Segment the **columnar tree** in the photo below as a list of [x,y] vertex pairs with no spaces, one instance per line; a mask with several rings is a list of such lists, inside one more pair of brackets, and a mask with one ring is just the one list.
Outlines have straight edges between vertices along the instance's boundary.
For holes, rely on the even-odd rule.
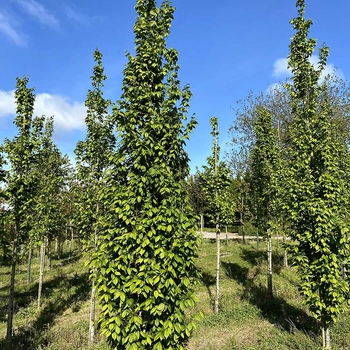
[[[103,97],[103,88],[106,77],[102,63],[102,54],[97,48],[94,53],[94,57],[96,64],[93,70],[92,83],[93,89],[88,91],[87,97],[85,103],[87,110],[87,115],[85,119],[87,130],[86,140],[78,142],[75,152],[76,156],[77,170],[77,178],[80,185],[76,187],[77,209],[75,222],[79,232],[83,238],[84,245],[86,250],[97,250],[98,234],[100,230],[99,219],[104,209],[104,204],[99,197],[101,189],[104,185],[103,181],[103,177],[110,164],[110,158],[115,146],[115,140],[113,124],[108,112],[111,103]],[[89,340],[93,343],[95,336],[95,299],[96,289],[93,283],[91,294],[90,317]]]
[[35,169],[36,156],[38,148],[38,141],[35,136],[39,134],[42,126],[42,118],[33,118],[34,95],[33,90],[27,87],[28,79],[29,78],[25,77],[21,79],[17,78],[16,91],[15,90],[16,113],[14,123],[17,127],[19,131],[18,135],[12,140],[5,139],[3,150],[10,167],[6,179],[6,187],[5,194],[7,203],[11,209],[11,216],[14,222],[12,235],[11,264],[11,277],[8,306],[7,337],[9,341],[12,337],[12,328],[14,298],[15,276],[16,266],[19,256],[19,250],[20,246],[28,242],[31,225],[31,215],[33,211],[33,201],[37,192],[38,181]]
[[344,160],[349,159],[344,135],[332,117],[333,113],[325,85],[321,81],[321,75],[326,65],[329,52],[328,47],[322,46],[319,50],[319,61],[316,68],[309,60],[316,46],[316,40],[309,38],[308,34],[312,21],[304,18],[305,0],[298,0],[296,4],[298,8],[298,16],[290,22],[296,31],[291,41],[288,62],[293,74],[292,80],[293,84],[289,85],[293,116],[293,120],[290,129],[290,148],[288,155],[290,171],[288,189],[290,195],[288,205],[289,218],[291,225],[291,236],[297,243],[294,250],[295,260],[301,281],[300,290],[313,315],[320,321],[323,332],[323,346],[330,349],[329,327],[343,309],[345,298],[349,290],[348,285],[341,275],[343,261],[348,255],[348,229],[346,223],[346,210],[348,191],[345,176],[348,170]]
[[211,157],[210,155],[207,160],[208,165],[203,166],[203,172],[201,175],[201,179],[203,184],[203,188],[209,203],[209,214],[211,222],[215,224],[216,230],[217,257],[216,266],[216,295],[214,303],[214,311],[219,313],[219,306],[220,286],[219,282],[220,270],[220,237],[221,225],[230,223],[234,216],[234,204],[230,200],[229,192],[231,183],[229,175],[230,171],[224,162],[220,161],[220,148],[218,144],[219,140],[218,122],[218,118],[214,117],[210,119],[210,121],[212,128],[213,144]]
[[255,143],[251,153],[251,166],[249,180],[249,186],[251,193],[251,197],[253,200],[257,227],[264,232],[265,232],[268,240],[268,291],[272,295],[272,254],[271,227],[275,221],[276,215],[276,206],[278,194],[278,163],[277,140],[277,136],[272,124],[272,117],[270,112],[263,108],[257,109],[257,118],[254,123]]
[[107,208],[100,221],[104,226],[98,237],[98,249],[93,255],[90,267],[97,270],[94,278],[101,300],[101,329],[110,344],[116,349],[184,349],[182,344],[190,334],[194,324],[186,321],[185,311],[187,307],[193,306],[196,298],[192,289],[198,276],[194,261],[197,251],[196,219],[190,207],[185,179],[189,171],[188,158],[184,145],[196,123],[194,119],[185,124],[191,93],[187,85],[181,91],[178,75],[178,54],[176,50],[166,47],[166,39],[169,34],[174,11],[169,1],[165,1],[157,8],[155,0],[138,0],[136,6],[137,17],[134,29],[136,39],[135,55],[127,54],[128,62],[124,70],[123,93],[112,113],[117,126],[119,144],[116,153],[112,156],[113,168],[107,175],[101,197],[105,202]]
[[38,140],[40,144],[40,149],[37,155],[36,170],[38,174],[38,189],[32,219],[33,221],[31,231],[31,243],[41,245],[40,258],[40,270],[38,290],[38,308],[40,308],[43,281],[45,248],[48,247],[49,267],[51,266],[51,261],[50,242],[64,230],[65,223],[62,209],[60,201],[60,195],[66,180],[67,172],[68,159],[62,156],[58,148],[52,140],[54,119],[51,117],[46,119],[43,127],[43,131]]

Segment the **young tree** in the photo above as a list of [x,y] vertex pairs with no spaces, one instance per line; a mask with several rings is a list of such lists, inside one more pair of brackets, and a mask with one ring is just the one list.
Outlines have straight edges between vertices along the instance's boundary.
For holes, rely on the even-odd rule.
[[7,339],[11,341],[12,337],[13,327],[12,323],[13,317],[14,295],[16,265],[20,254],[19,247],[29,241],[29,234],[32,223],[30,219],[33,209],[33,201],[36,195],[38,185],[37,172],[35,171],[36,153],[38,149],[38,141],[35,136],[39,133],[42,125],[42,118],[33,118],[34,96],[33,89],[27,88],[28,78],[25,77],[21,79],[17,78],[16,91],[15,90],[16,116],[13,122],[19,130],[19,134],[12,140],[5,139],[3,150],[11,169],[7,173],[5,195],[7,204],[11,209],[11,214],[14,224],[13,226],[11,256],[11,277],[8,307],[7,334]]
[[276,217],[276,203],[278,195],[278,165],[277,136],[272,124],[272,117],[270,112],[263,108],[258,109],[257,118],[254,123],[255,139],[255,143],[251,153],[251,168],[249,180],[249,187],[251,192],[251,196],[254,200],[254,207],[257,227],[266,233],[268,241],[267,255],[268,259],[268,291],[272,295],[272,251],[271,228]]
[[65,225],[62,208],[60,204],[60,195],[66,179],[67,173],[68,159],[62,156],[57,146],[54,144],[52,139],[54,118],[46,118],[41,135],[37,138],[40,145],[40,149],[37,155],[38,160],[36,168],[38,181],[38,189],[35,202],[32,220],[33,220],[31,232],[31,243],[40,245],[40,269],[38,289],[38,310],[41,305],[41,300],[43,280],[45,251],[46,247],[48,248],[49,268],[51,264],[50,242],[63,231]]
[[[80,184],[77,193],[77,208],[78,210],[75,222],[78,228],[79,232],[83,237],[86,250],[97,250],[98,236],[100,229],[99,219],[103,212],[104,208],[104,202],[100,200],[99,195],[102,188],[104,186],[103,177],[110,164],[110,156],[114,150],[115,144],[114,128],[111,119],[108,114],[108,107],[112,104],[103,97],[103,88],[106,77],[102,63],[102,55],[97,48],[94,53],[94,57],[96,64],[93,70],[92,82],[93,90],[89,90],[85,103],[87,110],[87,116],[85,120],[87,127],[87,135],[85,141],[79,141],[75,150],[77,167],[77,177]],[[95,337],[95,300],[96,288],[93,282],[91,293],[90,317],[89,338],[90,342],[93,342]]]
[[341,275],[343,261],[348,255],[348,229],[346,223],[346,209],[349,190],[344,177],[349,170],[345,162],[348,158],[348,152],[345,140],[345,135],[334,121],[333,112],[326,87],[321,81],[321,75],[326,65],[329,51],[328,47],[322,46],[319,50],[319,60],[317,68],[309,61],[316,45],[316,40],[308,38],[308,34],[312,21],[304,18],[305,0],[298,0],[296,4],[298,8],[298,16],[290,22],[296,31],[291,41],[288,62],[293,74],[292,80],[293,84],[289,85],[293,118],[289,131],[290,137],[290,146],[288,154],[290,172],[289,177],[288,190],[290,195],[287,208],[291,225],[291,236],[297,243],[294,251],[296,263],[301,281],[300,290],[313,315],[320,321],[323,333],[323,346],[330,349],[329,327],[343,309],[345,298],[349,290],[348,285]]
[[212,128],[213,144],[212,151],[212,155],[207,159],[208,165],[204,166],[204,170],[201,175],[204,191],[207,197],[209,205],[209,212],[211,221],[215,224],[216,230],[217,259],[216,264],[216,295],[214,303],[214,311],[219,313],[220,282],[219,284],[220,270],[220,225],[232,222],[234,215],[234,204],[230,200],[229,191],[231,182],[229,176],[230,171],[224,162],[220,161],[220,149],[218,143],[219,139],[218,122],[218,118],[212,117],[210,121]]
[[178,75],[178,51],[166,48],[166,39],[169,34],[174,11],[169,1],[165,1],[157,8],[155,0],[138,0],[136,6],[137,17],[134,29],[136,40],[135,56],[128,54],[128,62],[124,71],[123,93],[112,113],[117,126],[119,144],[116,153],[112,155],[113,169],[107,174],[101,196],[105,203],[106,210],[101,219],[104,226],[98,237],[98,249],[93,255],[90,268],[97,270],[93,277],[101,299],[101,328],[109,343],[116,349],[184,349],[182,345],[194,326],[193,322],[187,323],[186,308],[194,305],[196,298],[192,289],[199,275],[194,262],[197,251],[196,219],[190,207],[185,180],[189,173],[188,158],[184,145],[196,123],[193,119],[184,126],[191,93],[188,86],[181,90]]

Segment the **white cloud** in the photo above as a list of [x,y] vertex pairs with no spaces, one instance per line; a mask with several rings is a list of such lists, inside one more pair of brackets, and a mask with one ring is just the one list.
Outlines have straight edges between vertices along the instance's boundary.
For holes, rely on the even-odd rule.
[[84,104],[76,101],[72,103],[65,97],[58,95],[53,95],[45,93],[40,94],[36,95],[35,104],[35,115],[44,115],[49,116],[54,115],[55,124],[55,128],[68,131],[80,129],[84,129],[85,125],[86,108]]
[[16,28],[17,22],[16,24],[15,20],[8,15],[4,15],[3,13],[0,13],[0,32],[2,33],[6,36],[17,45],[20,46],[24,46],[26,42],[24,37]]
[[0,118],[3,117],[5,117],[14,114],[15,110],[14,97],[14,90],[12,91],[1,91],[0,89]]
[[[288,62],[287,58],[279,58],[274,62],[273,67],[273,76],[277,78],[283,78],[290,77],[292,74],[291,70],[288,67]],[[343,74],[341,70],[337,69],[337,71],[332,63],[328,63],[323,71],[321,76],[321,80],[325,78],[328,74],[331,74],[335,72],[336,75],[342,78],[343,78]],[[319,60],[318,56],[314,55],[313,54],[310,58],[310,62],[316,67],[318,66],[318,60]]]
[[54,15],[41,4],[38,2],[34,0],[17,0],[18,4],[30,15],[35,18],[41,23],[55,29],[59,29],[59,22]]
[[[40,93],[36,95],[34,109],[34,114],[39,116],[44,115],[49,116],[54,115],[54,122],[55,130],[60,131],[64,131],[83,130],[85,127],[86,108],[82,102],[70,102],[68,98],[58,95],[53,95],[46,93]],[[15,108],[16,110],[14,95],[14,91],[0,91],[0,118],[6,117],[15,114]]]
[[276,60],[273,65],[273,76],[276,77],[284,77],[289,76],[291,75],[291,71],[287,68],[288,66],[288,62],[286,58],[280,58]]
[[68,6],[65,6],[65,13],[68,18],[73,21],[76,22],[81,25],[88,26],[90,22],[89,18],[83,14],[78,12],[70,6],[66,5]]

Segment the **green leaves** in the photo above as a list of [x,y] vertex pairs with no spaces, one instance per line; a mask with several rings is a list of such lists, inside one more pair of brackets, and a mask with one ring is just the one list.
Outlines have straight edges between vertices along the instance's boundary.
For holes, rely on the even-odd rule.
[[194,305],[195,299],[192,289],[198,278],[198,272],[194,263],[197,252],[196,220],[191,211],[185,184],[185,179],[189,171],[187,154],[184,150],[185,142],[196,123],[194,119],[185,124],[191,93],[188,87],[181,90],[178,76],[177,51],[166,47],[166,38],[169,34],[174,8],[166,1],[158,8],[155,1],[136,1],[137,20],[134,27],[135,37],[135,56],[127,55],[128,63],[125,67],[121,99],[114,106],[111,120],[116,126],[118,146],[116,151],[110,153],[108,169],[104,174],[97,197],[104,207],[99,213],[97,250],[93,252],[89,266],[94,272],[93,277],[100,297],[101,309],[101,329],[114,349],[183,349],[182,344],[190,334],[192,327],[188,325],[185,316],[186,308]]
[[248,177],[248,181],[253,202],[257,225],[265,233],[271,226],[272,221],[276,221],[278,217],[278,200],[280,195],[279,190],[279,156],[276,131],[274,129],[272,123],[272,116],[270,112],[261,107],[257,109],[257,118],[254,123],[255,143],[251,152],[251,166],[250,173]]
[[329,89],[319,80],[326,65],[329,51],[327,47],[320,47],[318,67],[314,67],[310,60],[316,45],[316,40],[308,38],[308,32],[312,22],[304,19],[305,1],[297,1],[299,15],[291,21],[296,32],[291,41],[288,62],[293,73],[292,84],[286,85],[290,93],[293,118],[289,131],[290,139],[290,146],[287,152],[288,168],[286,175],[287,182],[286,186],[288,197],[287,208],[292,229],[291,236],[299,244],[293,249],[301,282],[300,289],[312,313],[324,326],[334,322],[339,314],[343,310],[345,297],[349,291],[348,284],[342,279],[341,272],[342,264],[348,255],[347,213],[349,189],[344,177],[349,173],[349,156],[344,132],[340,129],[329,100]]

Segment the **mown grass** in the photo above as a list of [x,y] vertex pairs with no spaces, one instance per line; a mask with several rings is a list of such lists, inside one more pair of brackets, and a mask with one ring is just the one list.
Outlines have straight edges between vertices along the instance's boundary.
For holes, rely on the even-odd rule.
[[[202,278],[196,290],[199,301],[190,314],[201,310],[205,316],[197,325],[196,329],[186,345],[187,350],[217,349],[228,350],[312,350],[321,349],[321,337],[318,325],[312,318],[303,304],[297,288],[298,282],[294,268],[283,268],[282,249],[274,240],[274,253],[273,296],[268,295],[266,287],[266,256],[264,243],[260,243],[260,250],[256,250],[256,242],[250,241],[245,246],[242,242],[230,241],[228,245],[222,244],[221,257],[220,285],[221,291],[219,314],[213,313],[213,302],[215,294],[215,276],[216,246],[214,240],[202,240],[197,263],[202,272]],[[87,344],[88,329],[90,286],[86,268],[84,264],[85,258],[77,249],[69,256],[68,252],[60,261],[54,256],[52,269],[45,271],[42,308],[37,311],[38,267],[38,258],[34,258],[32,271],[33,283],[26,284],[26,261],[17,267],[14,326],[14,338],[12,344],[5,342],[6,328],[6,308],[9,282],[10,278],[9,267],[0,267],[0,350],[78,350],[108,350],[107,344],[99,337],[95,344]],[[349,311],[341,316],[338,323],[331,328],[333,350],[341,350],[350,349],[350,332]]]

